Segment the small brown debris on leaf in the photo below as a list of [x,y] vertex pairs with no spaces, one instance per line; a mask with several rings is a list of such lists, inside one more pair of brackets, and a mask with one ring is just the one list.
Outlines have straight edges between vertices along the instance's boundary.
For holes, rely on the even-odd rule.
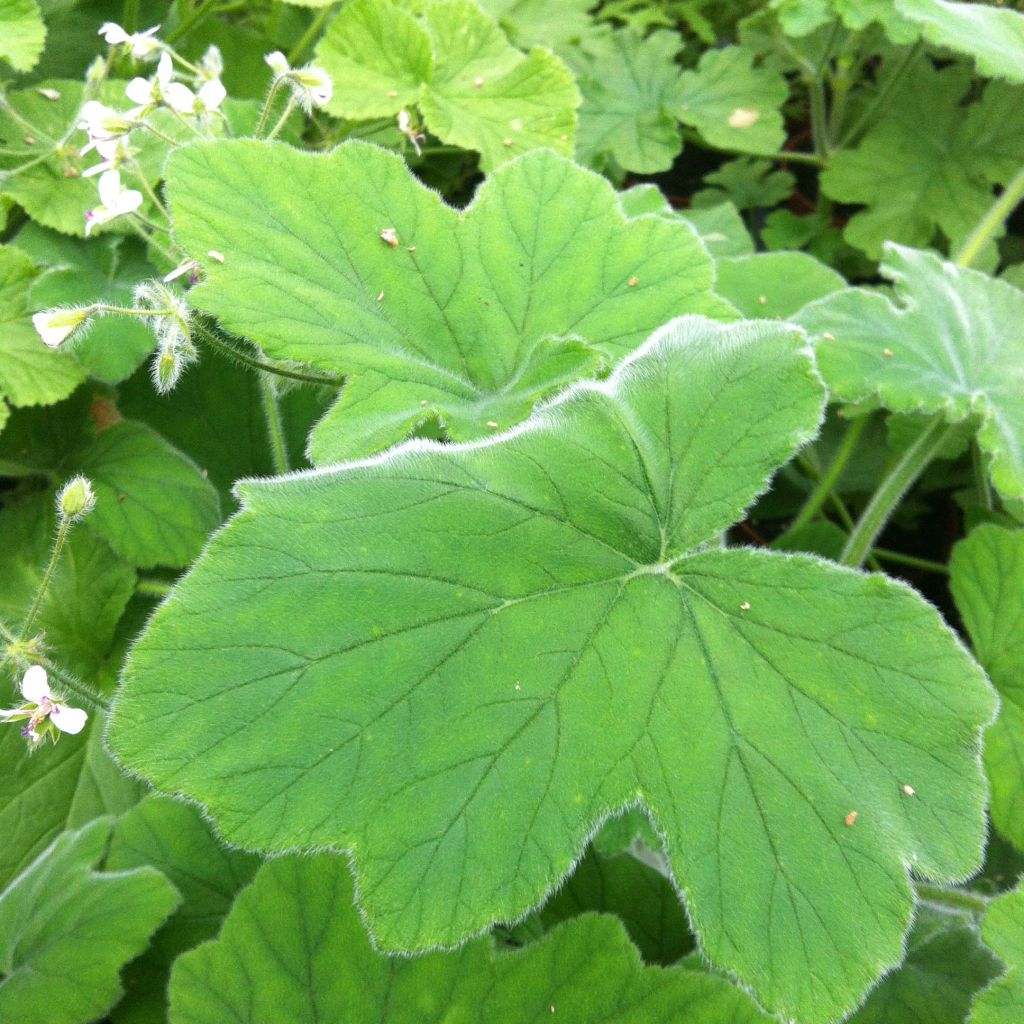
[[638,283],[638,276],[634,276],[629,279],[628,283],[628,287],[635,287]]
[[901,788],[904,795],[909,797],[916,796],[916,791],[913,787],[908,784],[904,784]]
[[884,357],[892,357],[894,354],[892,350],[888,348],[883,349]]
[[511,139],[507,137],[503,139],[503,146],[508,147],[512,146],[512,141]]
[[858,819],[858,811],[852,811],[846,815],[844,819],[844,824],[848,827],[852,827]]
[[473,82],[473,88],[481,88],[484,84],[484,79],[481,77],[476,77]]
[[396,248],[399,246],[399,242],[396,229],[392,227],[388,227],[380,230],[380,239],[392,248]]
[[836,336],[828,332],[823,332],[822,336],[825,340],[834,341]]
[[759,111],[754,108],[737,108],[731,114],[728,119],[729,127],[742,129],[750,127],[758,121],[760,116]]
[[382,289],[377,296],[375,300],[379,302],[383,300],[384,296],[384,292]]
[[744,601],[740,606],[742,611],[746,611],[750,610],[751,605],[748,601]]
[[491,420],[493,421],[487,421],[486,426],[491,429],[498,429],[498,422]]

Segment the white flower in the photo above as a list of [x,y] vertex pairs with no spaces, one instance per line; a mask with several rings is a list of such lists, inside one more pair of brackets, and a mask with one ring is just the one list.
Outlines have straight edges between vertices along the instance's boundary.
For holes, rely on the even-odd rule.
[[163,283],[169,283],[185,274],[198,269],[198,262],[194,259],[187,259],[182,262],[173,270],[163,277]]
[[82,173],[82,177],[90,177],[118,167],[133,154],[126,140],[122,138],[103,140],[96,140],[90,144],[89,148],[94,148],[99,155],[104,158],[101,162],[90,167]]
[[78,734],[84,727],[89,716],[83,709],[67,706],[50,690],[46,670],[38,665],[33,665],[25,673],[20,688],[25,704],[18,708],[0,710],[0,719],[7,722],[27,720],[21,731],[33,749],[41,743],[47,733],[51,733],[54,742],[58,738],[51,728],[70,734]]
[[45,345],[55,349],[61,346],[74,332],[88,321],[93,311],[92,306],[68,309],[56,308],[35,313],[32,317],[32,323]]
[[109,170],[100,175],[98,188],[101,205],[88,211],[86,215],[85,233],[87,237],[96,226],[109,222],[117,217],[137,210],[142,203],[143,198],[139,190],[127,189],[122,186],[119,170]]
[[122,114],[93,99],[83,104],[76,127],[87,132],[90,141],[79,153],[83,156],[103,142],[122,137],[132,130],[135,123],[130,115]]
[[140,33],[128,33],[125,29],[113,22],[105,22],[98,31],[109,45],[115,45],[129,44],[133,57],[142,58],[148,56],[161,46],[160,42],[153,37],[160,28],[159,24]]
[[413,126],[410,115],[407,110],[403,109],[399,112],[397,121],[399,131],[407,137],[412,144],[418,157],[422,153],[420,143],[425,140],[425,136],[418,128]]
[[288,74],[290,70],[290,66],[286,57],[281,51],[275,51],[264,56],[265,62],[274,72],[276,77],[282,77]]
[[308,65],[302,68],[292,69],[283,53],[278,50],[265,56],[265,61],[275,74],[275,84],[284,80],[290,84],[294,98],[305,111],[310,112],[313,107],[323,107],[329,102],[333,94],[333,81],[324,70],[314,65]]
[[217,110],[226,96],[226,90],[218,78],[205,81],[196,95],[183,83],[171,82],[164,91],[164,101],[179,113],[197,116]]
[[125,89],[127,97],[138,105],[138,109],[132,112],[137,116],[143,110],[157,105],[164,99],[168,87],[171,83],[173,75],[173,66],[171,57],[165,51],[161,56],[154,76],[150,79],[136,77],[129,82]]
[[223,73],[224,67],[222,55],[220,49],[215,45],[210,45],[204,54],[199,64],[201,72],[206,79],[219,79]]

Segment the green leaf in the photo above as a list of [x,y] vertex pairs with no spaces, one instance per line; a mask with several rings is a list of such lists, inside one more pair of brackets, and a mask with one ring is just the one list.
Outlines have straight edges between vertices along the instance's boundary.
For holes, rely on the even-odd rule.
[[[710,293],[714,268],[690,227],[652,215],[627,221],[608,182],[549,152],[530,153],[489,176],[465,213],[456,212],[418,182],[398,156],[360,142],[345,143],[326,158],[279,146],[243,141],[186,147],[173,155],[169,167],[169,189],[178,241],[204,264],[208,279],[189,294],[193,303],[273,356],[350,374],[348,387],[311,436],[310,455],[319,464],[370,454],[406,437],[418,424],[438,416],[454,440],[476,439],[526,418],[536,402],[576,378],[592,375],[604,361],[628,355],[655,328],[680,312],[723,312],[725,304]],[[379,237],[385,228],[395,229],[399,245],[394,249]],[[205,258],[211,248],[226,254],[224,265]]]
[[985,761],[991,787],[991,816],[998,830],[1024,851],[1024,600],[1024,531],[1013,532],[994,526],[980,526],[955,547],[951,563],[951,589],[970,636],[976,654],[1003,698],[999,718],[986,732]]
[[46,30],[38,4],[35,0],[5,0],[0,16],[0,59],[7,61],[17,72],[28,72],[37,63],[45,44]]
[[883,970],[898,963],[913,904],[905,865],[930,878],[961,878],[977,868],[984,832],[978,733],[994,711],[994,696],[983,675],[929,605],[905,586],[804,558],[707,546],[764,489],[774,469],[816,433],[824,397],[801,331],[768,321],[727,325],[687,316],[666,327],[603,384],[581,384],[515,431],[472,445],[413,444],[389,457],[238,488],[244,506],[154,617],[129,659],[108,739],[127,767],[206,806],[229,841],[264,850],[351,848],[366,918],[381,948],[411,950],[458,942],[493,922],[520,917],[565,875],[597,823],[623,806],[644,802],[665,839],[673,871],[709,960],[736,973],[770,1008],[818,1024],[852,1009]]
[[840,275],[811,256],[800,252],[773,252],[716,260],[716,292],[731,302],[744,316],[786,319],[810,302],[843,289],[846,283]]
[[715,171],[705,176],[705,181],[718,187],[700,190],[693,198],[695,207],[714,207],[728,200],[740,210],[772,207],[787,198],[795,186],[795,177],[787,171],[775,170],[769,161],[741,157],[723,164]]
[[255,856],[225,848],[193,807],[151,794],[116,822],[105,864],[107,870],[122,871],[149,865],[158,869],[174,884],[181,896],[181,904],[155,936],[149,949],[126,969],[123,981],[127,994],[112,1015],[116,1024],[140,1024],[163,1019],[166,1012],[166,989],[172,963],[179,954],[214,936],[232,905],[237,892],[250,882],[260,863]]
[[900,16],[891,0],[771,0],[771,6],[777,10],[780,23],[787,35],[803,37],[838,17],[848,29],[859,31],[876,22],[881,25],[890,41],[898,45],[904,45],[915,41],[921,32],[917,27]]
[[576,42],[592,29],[593,23],[588,13],[593,5],[592,0],[560,0],[556,5],[547,0],[481,0],[481,6],[497,18],[502,27],[516,45],[523,48],[540,45],[558,49],[566,44]]
[[49,404],[66,397],[85,379],[85,374],[75,361],[65,354],[47,349],[32,325],[27,305],[28,291],[36,272],[30,259],[18,250],[8,246],[0,246],[0,397],[14,406]]
[[999,973],[998,963],[982,944],[977,929],[963,917],[925,906],[918,909],[913,930],[908,939],[906,959],[898,969],[887,976],[871,994],[863,1007],[849,1019],[849,1024],[962,1024],[969,1010],[973,994],[986,985]]
[[[142,784],[123,775],[103,749],[100,714],[93,711],[84,735],[63,738],[57,745],[47,745],[29,757],[23,739],[16,728],[8,727],[0,731],[0,775],[5,781],[0,794],[0,833],[5,838],[0,847],[0,886],[6,885],[26,868],[63,830],[80,827],[100,815],[121,813],[137,802],[143,790]],[[13,692],[5,689],[3,706],[11,706]]]
[[135,566],[150,567],[159,564],[174,567],[185,567],[199,552],[207,536],[221,521],[217,492],[192,461],[145,424],[121,421],[100,432],[77,462],[78,469],[92,481],[97,501],[87,523],[104,537],[119,554]]
[[983,936],[988,946],[1003,960],[1007,969],[1005,974],[977,998],[968,1024],[1016,1024],[1024,1011],[1024,890],[1018,890],[995,899],[988,907],[983,927]]
[[818,339],[817,356],[822,373],[838,401],[859,402],[875,395],[885,407],[895,412],[942,413],[950,424],[974,418],[979,446],[988,454],[993,484],[1008,498],[1024,497],[1024,293],[983,273],[946,263],[930,253],[887,244],[880,272],[894,283],[896,303],[879,292],[849,288],[811,304],[794,317]]
[[856,148],[837,151],[821,178],[822,189],[832,198],[842,202],[867,204],[867,208],[853,215],[844,231],[847,241],[877,260],[886,240],[926,247],[939,228],[954,246],[963,241],[991,205],[993,184],[1007,184],[1024,160],[1024,105],[1021,90],[1000,82],[988,83],[980,100],[965,107],[963,101],[973,82],[964,68],[954,65],[937,72],[928,59],[921,58],[903,75],[884,114]]
[[356,1020],[386,1024],[500,1021],[504,1024],[536,1024],[553,1019],[602,1024],[674,1024],[684,1018],[688,1024],[755,1024],[766,1019],[743,992],[723,980],[689,970],[644,968],[618,919],[593,915],[561,926],[541,941],[518,952],[494,953],[487,939],[475,940],[456,953],[432,953],[417,959],[384,957],[372,949],[354,907],[351,880],[344,858],[322,855],[310,858],[284,857],[264,864],[252,886],[239,895],[218,939],[180,957],[174,969],[170,992],[170,1024],[220,1024],[227,1013],[239,1024],[281,1019],[282,1007],[290,1020]]
[[534,147],[546,147],[571,155],[580,98],[569,70],[550,51],[538,48],[525,55],[513,47],[495,21],[470,0],[435,0],[427,6],[421,19],[387,0],[354,0],[332,21],[317,47],[317,62],[331,75],[335,89],[326,109],[337,116],[357,119],[389,116],[418,103],[429,130],[444,141],[481,152],[481,167],[487,171]]
[[589,37],[578,47],[566,52],[566,57],[576,75],[583,100],[579,113],[576,152],[577,160],[598,168],[611,166],[640,173],[652,173],[670,168],[683,146],[673,107],[679,91],[680,73],[676,61],[683,45],[677,33],[657,32],[645,38],[635,30],[623,29]]
[[979,3],[947,2],[943,0],[895,0],[895,9],[900,15],[921,28],[927,42],[973,57],[980,74],[1004,79],[1024,85],[1024,17],[1019,12]]
[[755,53],[742,47],[731,46],[720,49],[705,50],[696,69],[683,72],[674,108],[681,121],[697,129],[709,145],[732,152],[772,154],[780,150],[786,138],[781,110],[789,94],[787,82],[777,70],[755,67]]
[[98,872],[93,869],[103,855],[110,831],[110,820],[100,818],[76,832],[64,833],[0,894],[0,1019],[21,1024],[86,1024],[104,1016],[120,996],[119,969],[147,946],[150,936],[175,907],[178,897],[172,885],[157,871],[147,866],[116,874]]

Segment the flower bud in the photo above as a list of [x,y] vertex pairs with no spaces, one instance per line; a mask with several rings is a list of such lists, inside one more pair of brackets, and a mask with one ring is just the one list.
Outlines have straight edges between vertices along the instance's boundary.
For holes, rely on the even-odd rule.
[[59,514],[64,518],[70,520],[77,520],[89,514],[95,505],[96,497],[90,481],[85,476],[77,476],[67,483],[58,495],[57,505]]
[[87,323],[94,311],[92,306],[67,309],[56,308],[39,312],[32,316],[32,323],[44,343],[51,348],[57,349],[75,332]]

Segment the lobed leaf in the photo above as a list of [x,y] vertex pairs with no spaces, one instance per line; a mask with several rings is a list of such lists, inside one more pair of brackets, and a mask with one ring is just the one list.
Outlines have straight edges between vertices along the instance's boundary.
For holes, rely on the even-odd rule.
[[565,876],[598,823],[626,805],[643,802],[657,825],[698,937],[712,963],[735,972],[771,1010],[817,1024],[849,1012],[881,973],[901,960],[913,903],[906,866],[934,879],[961,879],[976,869],[984,836],[984,789],[977,739],[996,702],[985,678],[930,606],[907,587],[803,557],[714,547],[714,540],[764,488],[774,470],[817,432],[824,396],[801,331],[768,321],[724,325],[691,316],[668,325],[602,384],[579,385],[517,429],[475,445],[412,444],[387,457],[240,487],[244,506],[154,617],[130,657],[107,738],[127,767],[206,806],[230,841],[265,850],[351,849],[361,905],[380,946],[415,951],[462,941],[490,924],[519,918]]
[[987,944],[1003,961],[1006,967],[1005,974],[976,998],[968,1024],[1016,1024],[1024,1010],[1024,890],[1019,889],[993,900],[986,913],[983,929],[983,936]]

